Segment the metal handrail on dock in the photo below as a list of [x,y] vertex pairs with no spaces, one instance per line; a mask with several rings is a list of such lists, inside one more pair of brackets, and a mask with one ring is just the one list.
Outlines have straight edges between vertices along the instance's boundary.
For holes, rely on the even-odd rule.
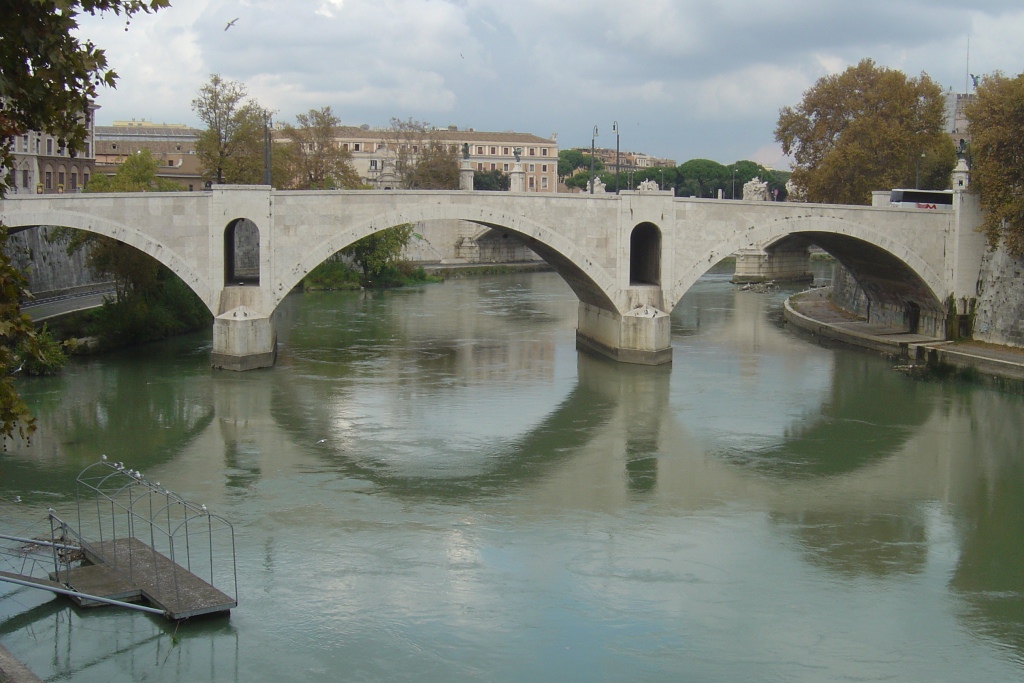
[[143,598],[154,607],[136,607],[177,619],[228,611],[237,606],[237,566],[233,526],[224,518],[209,512],[205,505],[196,505],[120,463],[109,463],[105,459],[82,470],[76,481],[77,529],[50,510],[51,542],[13,537],[7,538],[52,549],[52,570],[46,578],[0,571],[0,580],[45,589],[70,596],[82,605],[105,604],[126,605]]

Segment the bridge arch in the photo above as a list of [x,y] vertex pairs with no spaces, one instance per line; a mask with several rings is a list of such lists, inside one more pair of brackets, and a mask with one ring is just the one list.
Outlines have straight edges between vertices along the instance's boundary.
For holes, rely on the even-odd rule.
[[941,310],[945,287],[944,279],[909,246],[878,230],[857,222],[820,215],[810,215],[796,218],[777,219],[744,231],[739,230],[688,265],[684,265],[667,298],[673,308],[687,290],[713,265],[722,259],[742,249],[776,247],[798,239],[819,246],[843,264],[860,283],[868,282],[867,292],[870,297],[916,303],[932,310]]
[[582,301],[609,310],[616,310],[612,295],[616,289],[614,277],[597,263],[578,245],[554,229],[523,216],[470,204],[443,204],[412,204],[406,208],[385,212],[368,219],[341,221],[329,237],[305,252],[298,262],[278,269],[279,278],[273,287],[273,307],[277,306],[284,297],[312,269],[343,248],[376,231],[403,224],[439,220],[463,220],[489,228],[508,231],[520,236],[526,244],[546,262],[553,267]]
[[149,255],[168,268],[184,281],[187,286],[197,294],[211,312],[216,315],[216,304],[213,300],[213,291],[208,281],[203,277],[179,254],[161,242],[123,223],[95,216],[70,211],[52,210],[45,210],[40,212],[26,211],[17,213],[13,218],[8,219],[8,231],[17,232],[35,227],[54,226],[73,228],[108,237],[133,247]]

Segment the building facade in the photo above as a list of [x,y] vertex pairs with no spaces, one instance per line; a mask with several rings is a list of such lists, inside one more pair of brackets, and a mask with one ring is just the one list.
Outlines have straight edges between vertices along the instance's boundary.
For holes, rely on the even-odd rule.
[[97,107],[93,107],[88,115],[83,115],[81,119],[87,130],[84,148],[74,156],[62,145],[57,137],[38,131],[30,131],[14,137],[10,142],[15,161],[11,174],[10,193],[53,194],[81,191],[94,171],[95,164],[94,115]]
[[156,123],[134,119],[130,121],[115,121],[111,126],[95,126],[95,152],[96,172],[113,175],[125,159],[143,149],[148,150],[157,163],[157,174],[159,178],[177,182],[190,191],[203,189],[200,161],[195,154],[196,139],[201,131],[181,124]]
[[336,131],[336,141],[351,153],[353,167],[365,183],[376,189],[397,189],[400,185],[395,169],[396,145],[407,145],[406,152],[414,156],[418,153],[417,144],[427,144],[435,140],[454,148],[461,157],[468,149],[469,161],[475,171],[500,171],[507,174],[514,168],[518,151],[521,167],[525,174],[524,189],[528,192],[556,192],[558,152],[556,134],[547,139],[527,133],[505,132],[497,133],[476,131],[472,128],[461,130],[454,126],[443,129],[436,129],[426,132],[427,139],[419,142],[408,140],[398,141],[392,129],[348,126],[339,126]]

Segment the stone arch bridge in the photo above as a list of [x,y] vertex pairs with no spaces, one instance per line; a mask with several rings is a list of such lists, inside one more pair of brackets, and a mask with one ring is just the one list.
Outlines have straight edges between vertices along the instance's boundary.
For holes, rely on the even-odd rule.
[[[273,365],[276,349],[273,315],[279,303],[310,270],[342,248],[371,233],[397,224],[456,218],[516,234],[563,277],[579,298],[578,345],[622,361],[656,365],[671,361],[669,313],[692,284],[720,259],[737,253],[741,269],[756,261],[758,278],[781,279],[807,272],[808,246],[819,245],[849,269],[869,298],[872,319],[910,324],[942,337],[947,316],[960,312],[974,296],[985,241],[975,228],[981,218],[973,195],[957,192],[952,210],[934,210],[678,198],[670,192],[624,192],[620,194],[556,194],[454,191],[277,191],[265,186],[217,186],[206,192],[50,195],[9,198],[0,203],[0,219],[12,232],[36,226],[66,226],[108,236],[144,251],[174,271],[196,292],[214,315],[213,366],[240,370]],[[235,231],[241,224],[258,231],[258,269],[242,278],[235,270]]]

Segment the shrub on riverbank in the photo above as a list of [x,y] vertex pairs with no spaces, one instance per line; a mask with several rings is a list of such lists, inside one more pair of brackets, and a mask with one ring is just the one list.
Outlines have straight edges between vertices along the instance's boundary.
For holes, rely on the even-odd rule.
[[362,287],[379,288],[390,288],[437,282],[443,282],[442,278],[426,274],[422,266],[415,266],[408,262],[400,262],[385,266],[370,280],[362,281],[360,272],[340,259],[331,259],[319,265],[302,280],[302,291],[321,291],[355,289]]
[[163,270],[158,277],[160,284],[145,295],[130,296],[119,301],[110,299],[99,308],[63,317],[51,323],[55,336],[62,339],[91,338],[92,342],[82,347],[79,352],[100,352],[138,345],[207,328],[212,324],[212,315],[196,294],[171,272]]

